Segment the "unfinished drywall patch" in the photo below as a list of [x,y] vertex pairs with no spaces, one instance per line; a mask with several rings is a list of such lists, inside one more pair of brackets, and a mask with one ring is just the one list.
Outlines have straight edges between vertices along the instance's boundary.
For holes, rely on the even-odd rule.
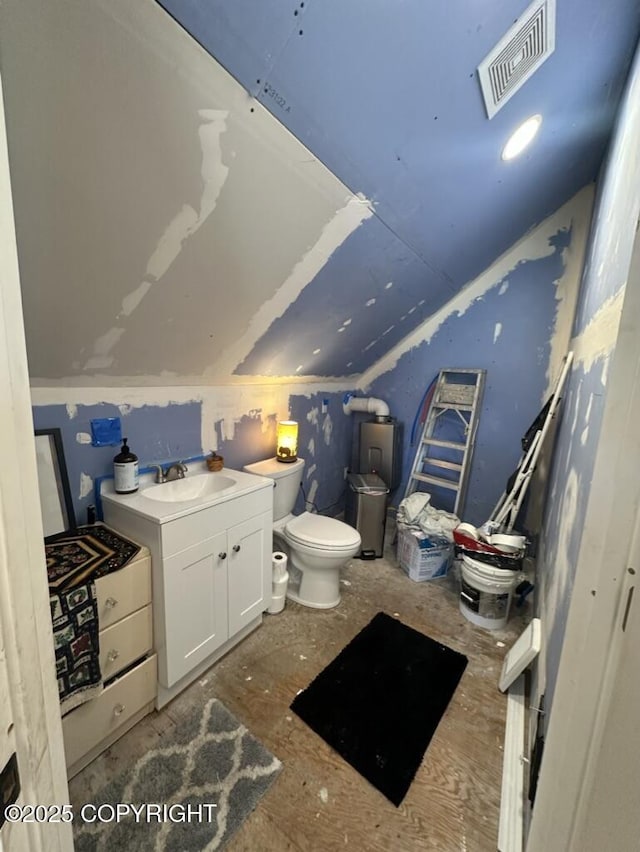
[[[594,195],[594,187],[588,186],[576,197],[571,216],[572,241],[563,250],[564,274],[556,284],[556,311],[553,331],[550,341],[550,350],[543,401],[548,400],[561,373],[567,352],[573,348],[571,337],[579,291],[579,284],[583,276],[584,260],[587,249]],[[542,526],[557,424],[557,417],[551,424],[548,434],[539,456],[526,499],[524,527],[536,542]]]
[[[95,418],[120,417],[123,432],[143,466],[153,463],[165,463],[217,451],[224,457],[226,467],[241,469],[243,465],[274,456],[277,420],[297,416],[301,425],[300,447],[307,447],[309,462],[305,481],[316,482],[313,492],[324,507],[328,502],[323,495],[339,494],[344,485],[342,463],[322,464],[325,454],[329,460],[334,452],[340,460],[344,454],[341,442],[347,442],[346,434],[335,426],[336,416],[346,426],[341,406],[342,394],[313,386],[249,386],[237,387],[90,389],[32,388],[34,422],[37,428],[60,427],[77,514],[82,521],[94,495],[87,492],[89,480],[112,474],[113,458],[120,447],[95,447],[77,435],[90,435],[90,421]],[[294,413],[289,399],[294,389],[296,402]],[[327,400],[327,414],[320,414],[321,403]],[[320,448],[316,465],[316,444]]]
[[623,287],[603,303],[594,316],[590,318],[581,331],[573,340],[571,344],[575,361],[580,363],[587,372],[598,360],[606,359],[614,348],[617,338],[625,291]]
[[545,400],[551,394],[561,370],[567,352],[571,348],[576,358],[575,346],[571,341],[573,324],[580,291],[579,285],[584,273],[585,256],[587,252],[595,192],[594,185],[588,185],[571,202],[571,222],[572,240],[563,250],[563,258],[565,273],[557,283],[556,290],[556,313],[554,321],[554,330],[551,340],[551,351],[547,371],[547,386],[545,390]]
[[[418,407],[430,382],[441,368],[465,367],[486,369],[487,375],[464,516],[466,520],[478,525],[487,520],[520,456],[520,439],[540,409],[546,384],[546,374],[557,313],[557,287],[566,272],[564,263],[565,251],[572,241],[572,210],[568,208],[554,217],[556,228],[563,219],[565,224],[551,233],[549,221],[508,259],[504,258],[449,303],[449,307],[425,323],[418,333],[409,336],[403,354],[397,350],[383,361],[392,367],[365,387],[366,392],[386,400],[392,412],[404,425],[403,482],[396,493],[395,502],[399,499],[417,448],[410,438]],[[433,505],[451,509],[451,493],[433,488]],[[502,327],[496,336],[496,323]]]
[[2,48],[11,83],[12,176],[17,209],[26,327],[33,384],[159,386],[226,382],[254,344],[250,321],[268,303],[258,334],[295,299],[346,237],[373,213],[369,203],[349,190],[258,103],[249,104],[246,91],[153,2],[131,4],[126,0],[93,0],[84,4],[63,0],[55,9],[43,0],[26,0],[3,7]]
[[[590,418],[591,413],[591,409],[593,401],[593,395],[592,392],[589,396],[589,401],[585,415],[584,420],[585,423],[584,428],[581,434],[580,441],[583,448],[586,444],[588,439]],[[602,380],[603,387],[606,383],[606,376],[603,375]]]
[[[581,259],[590,215],[593,190],[590,185],[582,190],[529,234],[514,245],[491,266],[448,301],[425,322],[377,361],[373,367],[363,372],[359,385],[365,388],[383,374],[393,370],[404,353],[430,340],[450,316],[463,316],[475,302],[483,299],[485,293],[493,289],[499,281],[498,296],[506,296],[512,283],[512,273],[523,263],[529,263],[556,254],[559,247],[563,254],[563,265],[574,258]],[[576,261],[565,267],[564,274],[556,281],[557,310],[554,322],[556,326],[560,315],[573,314],[570,309],[560,310],[571,292],[576,299],[577,277],[583,271]],[[567,251],[573,243],[574,229],[578,250],[574,252]],[[571,239],[563,239],[562,234],[570,231]],[[562,245],[556,244],[556,234]]]
[[[357,0],[335,7],[330,3],[299,3],[287,20],[276,0],[254,4],[192,0],[160,0],[173,15],[299,138],[350,186],[364,189],[388,228],[437,270],[445,270],[457,290],[564,200],[595,177],[606,142],[605,121],[610,118],[625,71],[607,80],[614,67],[625,68],[637,36],[638,13],[631,0],[618,4],[615,19],[600,27],[601,7],[595,0],[565,3],[559,13],[569,36],[556,46],[552,86],[547,75],[534,76],[520,95],[545,116],[557,116],[566,132],[556,124],[538,137],[528,168],[506,169],[498,154],[507,134],[503,121],[486,123],[474,74],[460,73],[461,56],[471,72],[481,56],[503,35],[510,19],[522,13],[522,4],[479,4],[472,8],[463,33],[447,5],[406,0],[400,16],[389,16],[384,5]],[[580,44],[592,43],[594,59],[576,80],[574,70]],[[558,160],[559,146],[571,146],[573,157]],[[386,104],[390,118],[381,122],[379,104]],[[613,50],[620,65],[605,61]],[[330,44],[331,63],[328,69],[326,58]],[[370,328],[369,341],[380,332]]]
[[[640,57],[637,53],[618,116],[614,133],[598,190],[579,300],[573,327],[574,366],[570,379],[566,418],[559,431],[541,539],[541,555],[538,562],[544,588],[539,615],[546,626],[545,659],[540,663],[534,699],[546,690],[546,709],[550,712],[557,684],[560,660],[580,549],[595,531],[584,531],[590,487],[597,454],[606,452],[600,436],[606,397],[609,367],[614,357],[621,328],[622,309],[628,282],[635,287],[638,281],[637,223],[640,206],[640,164],[637,153],[640,136]],[[570,535],[571,545],[566,564],[556,562],[561,532],[557,525],[565,500],[569,472],[578,478],[578,501]],[[629,317],[627,329],[635,333],[635,318]]]
[[352,435],[352,419],[342,412],[342,393],[329,392],[325,391],[308,395],[292,394],[290,398],[291,418],[299,422],[299,447],[306,447],[305,466],[307,474],[305,478],[306,504],[302,498],[298,499],[296,512],[305,509],[333,516],[337,515],[343,510],[345,491],[344,469],[348,466]]
[[234,469],[242,468],[244,464],[269,457],[275,455],[277,420],[277,414],[255,410],[250,414],[244,415],[234,420],[232,434],[230,438],[225,437],[224,431],[225,421],[219,421],[216,425],[218,431],[217,450],[225,460],[225,466]]
[[92,477],[83,472],[80,476],[80,487],[78,497],[79,501],[81,501],[88,497],[92,497],[94,490],[94,482]]
[[[227,446],[232,454],[229,458],[229,466],[251,463],[274,455],[276,443],[275,428],[277,420],[290,419],[290,394],[296,386],[275,384],[199,389],[197,397],[202,401],[202,447],[220,452],[224,457]],[[245,440],[239,440],[238,426],[242,431]],[[314,385],[308,389],[313,393],[320,392]]]
[[637,155],[638,138],[640,134],[640,66],[637,55],[619,110],[600,185],[597,206],[585,268],[585,282],[575,319],[574,336],[581,334],[601,308],[617,296],[626,285],[640,211],[640,159]]
[[223,163],[221,136],[227,129],[228,110],[203,109],[198,111],[199,116],[204,119],[198,130],[202,153],[201,174],[203,185],[199,214],[189,205],[184,205],[169,224],[160,238],[156,247],[147,264],[146,275],[152,281],[145,281],[123,300],[122,313],[129,316],[138,306],[150,288],[151,284],[160,281],[178,257],[185,242],[196,233],[215,209],[218,198],[229,173],[229,167]]
[[[228,111],[223,110],[201,109],[198,114],[204,121],[197,130],[202,152],[201,175],[203,184],[199,213],[188,204],[184,204],[165,229],[147,263],[145,279],[137,288],[123,298],[118,320],[130,317],[150,291],[153,284],[160,282],[175,262],[187,241],[195,235],[215,209],[218,198],[230,170],[223,162],[221,139],[227,128]],[[99,370],[111,367],[115,360],[111,353],[127,329],[120,327],[112,329],[95,342],[93,356],[85,363],[84,370]]]
[[[306,376],[342,377],[349,373],[361,372],[451,297],[454,291],[446,277],[434,270],[405,245],[374,215],[369,215],[334,251],[329,261],[317,269],[313,281],[266,327],[248,355],[235,372],[239,375],[292,375],[296,370]],[[379,271],[391,267],[397,271],[395,287],[389,289],[387,276]],[[401,328],[400,320],[389,322],[404,315],[405,321]]]
[[125,331],[125,327],[113,327],[96,340],[93,347],[93,354],[85,363],[84,370],[99,370],[111,367],[115,359],[111,353],[120,340]]
[[[310,282],[314,280],[338,247],[342,245],[350,234],[372,215],[373,211],[367,199],[351,197],[324,227],[312,247],[308,249],[296,264],[287,278],[272,298],[261,307],[251,320],[247,332],[235,346],[231,346],[222,368],[232,372],[243,373],[247,371],[244,367],[246,353],[251,352],[257,342],[266,332],[275,320],[282,316]],[[271,372],[253,368],[253,374],[271,375]],[[295,371],[289,368],[284,375],[293,375]],[[308,346],[308,355],[313,352],[313,346]],[[283,337],[280,342],[285,342],[287,338]]]
[[537,581],[540,587],[540,603],[545,640],[546,655],[544,672],[545,682],[540,688],[548,695],[545,703],[548,708],[552,704],[566,622],[578,561],[578,556],[590,492],[589,490],[604,407],[608,356],[602,356],[586,369],[581,363],[575,364],[571,374],[569,387],[560,410],[560,421],[549,482],[548,497],[538,560]]
[[152,286],[152,282],[148,281],[143,281],[135,290],[123,298],[121,312],[118,316],[129,316],[139,305]]
[[604,410],[609,366],[615,350],[625,292],[624,287],[603,303],[578,336],[571,341],[574,361],[561,411],[552,464],[549,473],[538,560],[538,581],[540,585],[540,610],[545,632],[545,657],[539,668],[536,684],[537,694],[546,693],[546,707],[551,707],[555,690],[566,623],[574,584],[590,492],[589,488],[592,477]]

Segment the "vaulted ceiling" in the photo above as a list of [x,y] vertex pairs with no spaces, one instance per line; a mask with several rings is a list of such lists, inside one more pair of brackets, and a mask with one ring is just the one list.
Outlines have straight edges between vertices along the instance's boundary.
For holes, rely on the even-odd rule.
[[[544,13],[555,22],[555,50],[490,120],[476,69],[512,26],[526,24],[527,0],[464,0],[453,5],[410,0],[298,0],[287,5],[277,0],[145,0],[133,6],[119,0],[62,1],[58,10],[43,0],[6,0],[0,40],[31,374],[44,380],[97,383],[152,377],[158,382],[242,380],[251,377],[342,377],[361,373],[442,306],[521,237],[597,176],[640,29],[638,0],[547,0]],[[539,135],[521,157],[505,163],[500,152],[513,130],[533,113],[543,116]],[[526,45],[511,61],[512,70],[527,57]]]
[[[301,295],[260,339],[236,371],[252,374],[268,363],[282,373],[293,373],[316,346],[327,353],[313,372],[330,375],[362,371],[481,272],[521,236],[597,176],[638,34],[640,7],[635,0],[564,0],[530,5],[524,0],[446,4],[407,0],[393,4],[377,0],[303,0],[289,4],[269,0],[258,4],[225,0],[159,0],[170,13],[349,188],[370,200],[374,214],[350,236]],[[555,31],[555,51],[489,121],[479,83],[478,66],[511,27],[528,29],[527,20],[541,5]],[[535,113],[544,119],[539,136],[521,159],[504,163],[500,153],[513,129]],[[339,314],[325,306],[339,307],[344,319],[358,326],[340,338]]]

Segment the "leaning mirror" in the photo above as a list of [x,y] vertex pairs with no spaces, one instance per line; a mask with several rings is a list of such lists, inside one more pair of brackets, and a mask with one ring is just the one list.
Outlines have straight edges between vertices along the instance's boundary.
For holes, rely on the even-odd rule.
[[53,536],[73,530],[75,526],[75,519],[60,430],[59,428],[35,430],[36,455],[40,500],[45,541]]

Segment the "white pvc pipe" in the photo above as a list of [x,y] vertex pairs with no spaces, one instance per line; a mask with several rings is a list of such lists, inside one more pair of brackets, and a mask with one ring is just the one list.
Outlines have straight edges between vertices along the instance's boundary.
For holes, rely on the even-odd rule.
[[355,411],[371,413],[381,417],[389,416],[390,412],[388,405],[382,400],[370,397],[364,398],[358,398],[349,393],[343,398],[343,410],[345,414],[349,414]]

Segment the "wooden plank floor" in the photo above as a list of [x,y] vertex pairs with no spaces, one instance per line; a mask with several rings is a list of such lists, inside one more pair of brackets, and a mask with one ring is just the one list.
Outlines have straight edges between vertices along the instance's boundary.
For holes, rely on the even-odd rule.
[[[341,606],[329,611],[312,610],[289,602],[282,614],[266,616],[262,626],[159,713],[153,713],[70,782],[71,799],[85,797],[127,766],[176,725],[194,703],[203,704],[211,695],[218,697],[284,765],[278,778],[228,846],[230,852],[299,852],[339,850],[437,850],[441,852],[489,852],[496,851],[506,700],[496,687],[503,657],[531,615],[526,611],[511,619],[506,630],[490,632],[475,627],[459,612],[457,583],[454,576],[429,583],[413,583],[397,566],[392,548],[387,546],[384,559],[367,562],[353,560],[344,572]],[[467,655],[469,663],[453,699],[429,747],[413,783],[401,806],[396,808],[337,755],[288,708],[292,700],[381,609],[406,624]]]

